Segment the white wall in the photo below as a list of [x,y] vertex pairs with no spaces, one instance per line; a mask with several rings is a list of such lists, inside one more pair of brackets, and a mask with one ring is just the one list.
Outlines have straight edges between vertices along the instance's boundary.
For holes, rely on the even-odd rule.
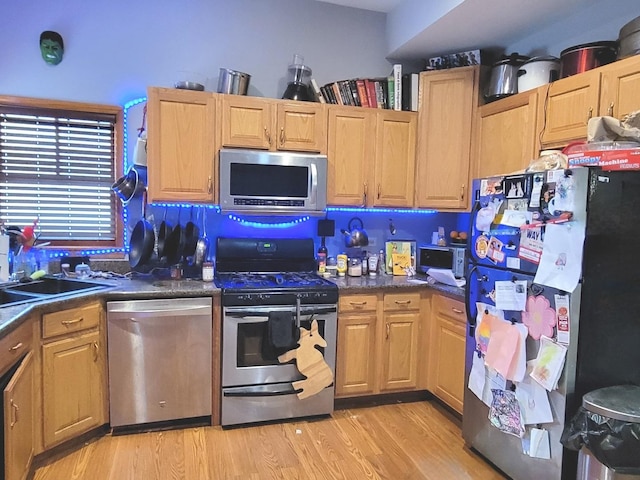
[[[320,84],[346,78],[387,75],[391,67],[386,59],[385,14],[343,7],[307,0],[67,0],[56,2],[40,0],[19,1],[3,0],[0,14],[0,94],[117,104],[145,95],[147,86],[172,86],[181,70],[198,72],[209,79],[206,89],[216,91],[219,67],[232,68],[251,74],[250,95],[280,98],[286,87],[287,67],[295,53],[300,53]],[[42,60],[39,49],[39,35],[44,30],[58,31],[63,37],[65,45],[64,59],[58,66],[50,66]]]

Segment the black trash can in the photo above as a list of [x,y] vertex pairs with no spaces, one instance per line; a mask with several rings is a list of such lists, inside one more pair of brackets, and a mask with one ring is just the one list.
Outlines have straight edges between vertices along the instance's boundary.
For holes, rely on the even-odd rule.
[[563,446],[579,451],[577,480],[640,480],[640,386],[624,385],[599,389],[583,395],[582,407],[565,429],[562,440]]

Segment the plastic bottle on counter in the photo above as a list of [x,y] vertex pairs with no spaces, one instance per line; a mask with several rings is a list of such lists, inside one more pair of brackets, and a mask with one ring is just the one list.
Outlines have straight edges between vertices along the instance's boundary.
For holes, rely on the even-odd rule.
[[340,253],[342,254],[337,255],[337,270],[338,276],[345,276],[348,268],[348,258],[346,254],[344,253]]
[[386,268],[385,255],[384,250],[381,249],[379,253],[378,260],[378,271],[381,275],[382,274],[386,273]]

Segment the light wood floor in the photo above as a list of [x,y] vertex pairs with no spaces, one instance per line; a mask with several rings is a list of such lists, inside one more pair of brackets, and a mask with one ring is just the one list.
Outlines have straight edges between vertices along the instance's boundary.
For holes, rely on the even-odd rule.
[[309,421],[296,421],[223,430],[219,427],[207,427],[103,437],[37,470],[33,480],[134,480],[298,479],[388,479],[397,480],[412,479],[454,480],[473,479],[504,479],[473,452],[464,447],[458,422],[446,411],[434,402],[418,402],[342,410],[334,412],[333,416]]

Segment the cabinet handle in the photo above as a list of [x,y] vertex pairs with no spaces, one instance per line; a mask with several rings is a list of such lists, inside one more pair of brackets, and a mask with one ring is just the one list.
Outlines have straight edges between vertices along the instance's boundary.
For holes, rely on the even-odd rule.
[[464,183],[461,187],[461,200],[464,200],[465,198],[465,192],[466,186]]
[[10,424],[10,428],[14,427],[18,421],[19,408],[17,404],[11,399],[10,403],[12,408],[12,419]]
[[613,116],[614,102],[611,102],[608,108],[608,116]]
[[354,307],[361,307],[366,305],[367,303],[367,301],[358,302],[350,301],[350,305]]
[[213,193],[212,192],[213,187],[212,180],[212,176],[210,175],[208,176],[208,180],[207,189],[209,194]]
[[452,311],[457,314],[463,314],[463,311],[457,308],[452,307]]
[[381,184],[378,184],[377,193],[377,198],[380,199],[381,195]]
[[83,317],[79,317],[79,318],[71,320],[65,320],[61,321],[61,324],[66,326],[82,322],[84,320]]
[[388,341],[390,334],[390,325],[387,321],[386,326],[386,338]]
[[592,118],[593,111],[593,107],[589,107],[587,119],[587,123],[588,121],[588,120]]
[[93,342],[94,356],[94,361],[97,361],[99,357],[99,346],[97,342]]
[[19,342],[8,350],[12,351],[16,351],[23,347],[23,343],[21,342]]
[[362,206],[365,207],[367,203],[368,186],[369,185],[365,182],[363,186],[363,202]]
[[264,132],[265,136],[267,139],[269,146],[271,146],[271,137],[269,132],[268,131],[266,125],[264,128]]
[[284,127],[281,127],[280,136],[280,142],[281,146],[283,146],[285,142],[285,136]]
[[399,301],[401,300],[395,300],[394,302],[398,305],[409,305],[411,302],[411,300],[405,300]]

